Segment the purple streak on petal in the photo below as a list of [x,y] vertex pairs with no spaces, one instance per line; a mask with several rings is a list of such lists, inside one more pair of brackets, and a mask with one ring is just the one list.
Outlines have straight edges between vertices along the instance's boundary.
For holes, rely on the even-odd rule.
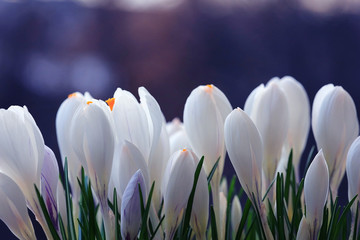
[[59,172],[56,158],[54,154],[51,149],[45,146],[44,157],[41,173],[41,194],[43,197],[45,202],[52,222],[55,228],[58,230],[58,215],[56,197],[58,181]]

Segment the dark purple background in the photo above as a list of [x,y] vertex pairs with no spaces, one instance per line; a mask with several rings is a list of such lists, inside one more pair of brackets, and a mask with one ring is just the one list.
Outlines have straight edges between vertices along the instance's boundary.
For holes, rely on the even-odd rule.
[[[15,3],[0,2],[0,107],[5,108],[15,104],[26,105],[34,117],[43,134],[46,143],[59,156],[55,130],[55,118],[57,110],[63,100],[72,92],[89,90],[95,98],[108,99],[118,86],[137,94],[137,88],[144,85],[158,101],[168,121],[177,116],[182,117],[184,103],[193,88],[201,84],[213,83],[225,93],[234,107],[243,107],[246,99],[253,88],[275,76],[291,75],[301,82],[307,91],[311,102],[319,88],[324,84],[331,83],[343,86],[351,95],[359,108],[360,52],[360,18],[359,14],[341,13],[318,15],[302,9],[292,2],[283,1],[258,8],[234,8],[218,15],[203,10],[201,5],[186,3],[170,11],[127,12],[123,10],[102,8],[85,8],[73,2],[33,2]],[[10,239],[14,238],[1,222],[0,229],[2,239]],[[344,180],[339,191],[342,197],[341,202],[347,201],[347,188]],[[225,169],[228,178],[232,177],[233,171],[230,162],[226,162]],[[305,151],[306,157],[314,141],[310,132],[309,143]],[[40,240],[45,237],[38,230]]]

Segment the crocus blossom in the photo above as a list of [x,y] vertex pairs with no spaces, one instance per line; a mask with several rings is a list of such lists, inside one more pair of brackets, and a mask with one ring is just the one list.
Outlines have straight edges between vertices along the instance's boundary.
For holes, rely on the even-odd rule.
[[346,92],[342,87],[329,84],[322,87],[317,93],[314,100],[312,114],[312,127],[318,150],[322,148],[325,159],[329,168],[330,184],[331,191],[334,198],[337,196],[337,190],[345,173],[346,159],[348,150],[351,144],[359,134],[359,126],[355,104],[348,92]]

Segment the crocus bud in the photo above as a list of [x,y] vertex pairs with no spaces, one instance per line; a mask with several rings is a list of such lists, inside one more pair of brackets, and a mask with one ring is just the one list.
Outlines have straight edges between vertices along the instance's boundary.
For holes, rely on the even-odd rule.
[[264,155],[263,168],[265,180],[264,191],[270,184],[275,176],[277,166],[280,159],[283,146],[287,136],[289,123],[289,113],[288,106],[285,94],[276,81],[270,81],[265,87],[263,84],[256,88],[250,95],[246,101],[244,111],[251,117],[259,131],[264,145]]
[[309,132],[310,128],[310,106],[309,99],[305,90],[301,83],[297,81],[292,77],[286,76],[278,81],[280,87],[285,95],[288,106],[289,118],[289,126],[287,136],[285,143],[285,155],[287,160],[291,149],[293,150],[293,163],[295,167],[297,176],[298,176],[298,167],[300,160],[301,155],[305,147]]
[[240,201],[237,195],[235,195],[235,197],[233,199],[231,209],[231,224],[234,235],[237,231],[239,227],[241,221],[242,215],[242,210],[241,206]]
[[[193,90],[188,98],[187,98],[184,109],[184,124],[186,132],[193,150],[199,157],[204,156],[204,168],[207,174],[209,174],[214,165],[220,156],[218,175],[221,176],[224,163],[225,154],[224,137],[223,127],[225,119],[232,109],[231,105],[226,97],[218,88],[213,85],[207,85],[205,86],[200,86]],[[218,177],[217,182],[221,179]]]
[[320,150],[310,165],[305,177],[304,186],[304,193],[306,209],[306,218],[310,226],[311,230],[311,239],[316,239],[317,235],[322,223],[323,215],[323,209],[326,202],[328,196],[329,182],[329,174],[328,169],[322,150]]
[[186,133],[184,129],[182,129],[173,134],[169,137],[170,147],[170,152],[171,154],[181,149],[186,148],[190,148],[190,145],[189,140]]
[[44,158],[41,175],[41,184],[40,182],[41,190],[41,194],[43,198],[45,203],[52,222],[56,230],[58,230],[58,218],[57,195],[57,190],[59,179],[59,171],[57,161],[55,156],[53,152],[49,147],[45,146],[44,154]]
[[40,190],[40,178],[44,157],[44,141],[40,131],[31,115],[28,111],[26,107],[12,106],[6,110],[0,108],[0,171],[10,177],[19,187],[27,200],[28,207],[34,212],[38,220],[45,224],[42,217],[37,199],[37,196],[34,187],[34,183]]
[[74,150],[84,156],[85,158],[88,170],[88,174],[97,197],[99,201],[101,210],[104,220],[105,230],[107,239],[111,239],[114,232],[111,226],[113,222],[111,220],[109,214],[109,209],[107,204],[108,190],[108,185],[110,177],[114,153],[114,138],[113,123],[110,114],[110,107],[103,101],[94,100],[85,106],[77,111],[71,127],[71,142]]
[[[163,182],[165,222],[165,227],[166,239],[173,239],[175,232],[181,221],[185,207],[186,207],[193,184],[194,179],[194,175],[198,161],[197,157],[191,150],[183,149],[174,153],[170,158],[165,171]],[[206,195],[206,187],[204,188],[204,180],[206,183],[206,177],[203,171],[200,173],[198,185],[195,193],[193,209],[193,213],[198,214],[196,217],[199,222],[197,227],[193,228],[197,235],[203,236],[205,233],[207,222],[207,217],[202,215],[208,211],[203,209],[207,206],[208,208],[208,195]],[[197,229],[204,232],[202,233],[196,233]]]
[[[357,137],[350,147],[347,155],[346,170],[347,177],[348,181],[348,195],[349,201],[355,197],[356,195],[360,196],[360,178],[359,174],[360,166],[360,137]],[[356,213],[356,204],[352,204],[352,209],[354,216]]]
[[341,87],[329,84],[322,87],[315,96],[312,113],[312,126],[314,135],[318,149],[322,149],[329,169],[330,183],[330,187],[333,197],[335,198],[337,194],[337,190],[343,177],[345,170],[347,153],[351,144],[359,134],[359,125],[355,105],[350,95]]
[[143,195],[142,196],[145,205],[147,188],[146,187],[143,175],[140,169],[135,172],[135,174],[131,178],[126,188],[122,197],[121,212],[121,234],[123,239],[128,240],[132,240],[136,239],[139,231],[142,219],[140,205],[141,201],[140,197],[139,184]]
[[0,173],[0,206],[1,204],[0,213],[0,218],[7,226],[16,237],[22,240],[32,240],[36,238],[32,223],[28,214],[24,195],[16,183],[10,178],[2,173]]
[[[262,183],[261,180],[261,169],[263,158],[263,147],[260,135],[254,123],[244,111],[239,108],[237,108],[230,113],[225,122],[225,141],[230,159],[242,187],[253,203],[260,206],[261,200]],[[255,199],[254,199],[252,194],[254,194]]]
[[217,227],[218,232],[220,232],[220,228],[219,187],[221,177],[223,170],[226,151],[224,141],[224,123],[225,119],[232,109],[231,105],[223,92],[213,85],[208,85],[204,86],[200,86],[193,90],[188,98],[187,98],[184,109],[184,125],[191,147],[198,157],[204,156],[204,168],[207,176],[219,158],[218,166],[211,181],[212,196]]

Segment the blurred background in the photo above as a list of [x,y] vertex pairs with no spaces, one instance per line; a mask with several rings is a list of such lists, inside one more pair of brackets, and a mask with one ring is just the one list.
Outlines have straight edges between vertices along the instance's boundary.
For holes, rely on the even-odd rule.
[[[57,109],[69,93],[89,91],[95,98],[106,99],[112,96],[117,86],[128,90],[137,95],[138,86],[145,86],[158,101],[168,121],[178,116],[182,118],[184,103],[191,90],[201,84],[214,84],[227,95],[233,107],[243,107],[247,97],[255,87],[275,76],[291,75],[303,84],[308,93],[311,104],[318,89],[324,84],[331,83],[343,86],[353,98],[359,110],[360,104],[359,82],[360,76],[360,0],[80,0],[76,1],[0,1],[0,108],[7,108],[11,105],[26,105],[34,117],[44,137],[46,144],[59,156],[55,130],[55,120]],[[8,229],[1,222],[0,229],[2,239],[15,239]],[[311,132],[308,145],[303,156],[302,169],[310,149],[315,143]],[[345,180],[339,191],[342,196],[341,203],[347,202],[347,188]],[[227,162],[224,169],[229,180],[234,173],[231,164]],[[36,225],[39,240],[46,238]]]

